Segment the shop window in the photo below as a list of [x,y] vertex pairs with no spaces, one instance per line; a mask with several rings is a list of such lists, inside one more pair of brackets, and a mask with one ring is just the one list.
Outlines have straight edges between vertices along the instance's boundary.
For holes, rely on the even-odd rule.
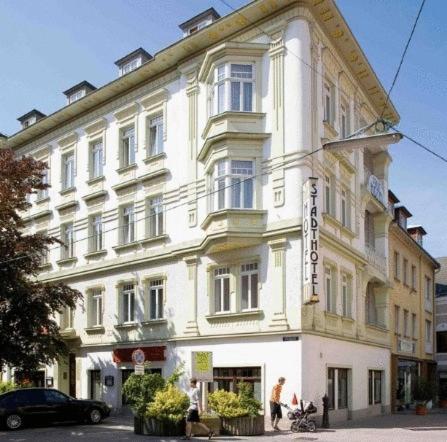
[[437,347],[437,352],[440,353],[447,353],[447,331],[441,331],[436,333]]
[[342,368],[328,368],[327,379],[327,392],[329,399],[329,409],[344,409],[348,408],[348,369]]
[[382,403],[382,380],[383,372],[376,370],[369,370],[368,375],[368,383],[369,387],[368,391],[369,405],[380,404]]
[[214,381],[210,384],[209,389],[210,392],[220,389],[237,393],[238,391],[238,382],[245,382],[251,384],[255,399],[262,401],[261,367],[233,367],[215,368],[213,369],[213,375]]

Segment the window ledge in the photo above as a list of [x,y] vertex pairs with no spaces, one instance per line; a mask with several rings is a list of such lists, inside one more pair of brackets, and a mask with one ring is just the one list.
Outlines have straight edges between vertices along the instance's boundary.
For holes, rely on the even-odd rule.
[[118,245],[113,247],[113,249],[117,252],[123,251],[128,249],[132,249],[137,247],[141,244],[140,243],[139,241],[134,241],[132,242]]
[[103,334],[105,331],[105,327],[101,325],[97,325],[99,326],[93,326],[84,328],[84,331],[88,334]]
[[75,329],[71,327],[70,328],[66,328],[62,330],[60,330],[60,334],[62,338],[73,338],[77,336],[77,333]]
[[113,186],[112,187],[113,190],[118,191],[126,188],[132,186],[136,186],[134,185],[138,184],[139,180],[135,178],[133,178],[131,179],[115,185]]
[[103,249],[101,250],[89,252],[83,256],[86,258],[90,258],[99,257],[107,254],[107,250],[105,249]]
[[352,239],[356,237],[356,233],[351,229],[352,228],[347,226],[341,225],[341,231]]
[[325,310],[324,315],[336,319],[341,318],[341,316],[335,312]]
[[170,237],[166,234],[156,236],[147,238],[140,241],[140,244],[145,245],[146,245],[158,242],[163,242],[165,241]]
[[375,324],[365,323],[366,327],[369,328],[382,332],[386,333],[390,330],[383,325],[379,324]]
[[141,323],[143,327],[144,326],[161,325],[167,324],[167,322],[168,322],[166,318],[161,318],[159,319],[155,319],[147,320]]
[[73,200],[66,202],[59,205],[55,206],[56,210],[60,211],[63,210],[73,207],[75,207],[79,205],[78,201],[74,200]]
[[114,328],[117,329],[129,329],[138,327],[138,322],[128,322],[130,323],[126,323],[118,324],[114,325]]
[[36,205],[42,204],[42,203],[50,201],[50,197],[48,196],[43,198],[35,200]]
[[161,153],[155,155],[149,156],[143,159],[143,162],[146,164],[150,164],[159,160],[162,159],[166,158],[167,156],[165,152],[161,152]]
[[334,127],[332,123],[327,121],[323,120],[324,132],[324,138],[329,139],[333,139],[337,138],[339,134],[338,133],[336,129]]
[[74,263],[78,260],[77,257],[69,257],[71,258],[67,258],[61,259],[55,262],[59,265],[64,265],[72,263]]
[[230,216],[234,214],[242,215],[255,216],[261,216],[267,213],[267,210],[249,209],[228,208],[226,209],[221,209],[216,211],[210,212],[202,223],[201,226],[202,229],[206,229],[214,218],[221,216]]
[[47,270],[51,268],[52,268],[52,266],[51,262],[50,262],[43,264],[39,265],[38,270],[42,271]]
[[355,321],[355,319],[351,317],[346,316],[342,316],[342,321],[352,323],[356,322]]
[[134,163],[129,165],[121,167],[117,169],[116,170],[117,173],[120,174],[124,173],[128,171],[133,170],[137,168],[137,163]]
[[142,182],[150,180],[158,177],[161,176],[167,175],[169,172],[170,171],[166,168],[162,168],[162,169],[154,171],[138,177],[138,180]]
[[52,214],[52,211],[48,209],[49,210],[44,210],[28,216],[23,218],[22,217],[22,221],[26,223],[31,221],[34,220],[48,216]]
[[87,184],[90,185],[96,184],[96,183],[104,181],[106,179],[104,175],[98,177],[92,178],[86,181]]
[[263,310],[248,310],[246,311],[236,312],[218,313],[207,315],[206,318],[208,321],[231,320],[236,319],[234,320],[255,317],[259,318],[259,317],[263,316]]
[[76,187],[72,186],[74,187],[65,188],[67,189],[63,189],[58,193],[61,195],[65,195],[67,194],[76,192]]
[[107,196],[108,192],[105,190],[99,190],[99,191],[83,196],[82,199],[87,202],[100,197],[104,197]]

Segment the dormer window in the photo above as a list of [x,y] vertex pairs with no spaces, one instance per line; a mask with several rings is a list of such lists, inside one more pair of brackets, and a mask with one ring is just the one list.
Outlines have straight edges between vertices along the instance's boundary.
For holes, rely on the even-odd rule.
[[82,81],[63,92],[67,99],[67,104],[70,104],[82,98],[92,91],[96,90],[96,87],[87,81]]
[[45,117],[46,117],[46,115],[39,111],[35,109],[34,109],[22,116],[17,119],[21,124],[22,128],[23,129],[27,128],[41,119]]
[[404,215],[401,210],[399,213],[399,217],[398,222],[401,228],[403,228],[405,231],[407,228],[407,219],[405,215]]
[[231,111],[252,112],[254,107],[253,98],[253,94],[255,86],[254,77],[254,64],[227,63],[216,66],[214,77],[214,82],[212,94],[211,106],[212,114],[218,114],[227,111]]
[[136,69],[140,66],[141,66],[141,57],[139,57],[135,59],[130,61],[122,66],[120,70],[120,76],[124,75]]
[[78,100],[84,96],[85,96],[85,90],[79,90],[69,96],[68,101],[69,104],[73,103],[73,102]]
[[211,24],[216,20],[220,18],[220,16],[214,8],[210,8],[195,16],[183,23],[179,25],[180,29],[183,31],[183,36],[186,37],[197,32],[207,26]]
[[153,58],[149,53],[142,48],[139,48],[134,51],[118,60],[114,63],[119,67],[119,76],[125,75],[135,70],[151,59]]

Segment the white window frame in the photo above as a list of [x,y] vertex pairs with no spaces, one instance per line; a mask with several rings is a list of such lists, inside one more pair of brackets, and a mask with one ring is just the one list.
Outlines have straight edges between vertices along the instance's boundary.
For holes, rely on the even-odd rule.
[[340,105],[340,135],[342,139],[343,139],[347,138],[350,134],[350,113],[349,104],[345,101],[343,99]]
[[323,121],[333,126],[335,120],[334,109],[334,86],[328,81],[324,81],[323,86],[323,111],[324,109]]
[[348,318],[352,318],[352,277],[346,273],[342,273],[341,278],[341,285],[342,307],[342,315]]
[[335,197],[334,186],[334,179],[333,175],[325,174],[324,177],[324,212],[332,216],[335,216],[335,206],[334,201]]
[[61,226],[61,233],[63,244],[61,247],[61,259],[69,259],[74,258],[74,227],[73,223],[66,223]]
[[394,254],[394,275],[395,279],[400,280],[400,256],[399,252],[395,251]]
[[153,196],[147,199],[147,234],[149,238],[154,238],[160,236],[164,234],[164,210],[163,199],[162,195],[156,195],[158,196]]
[[134,204],[130,205],[124,206],[121,209],[121,214],[120,218],[121,230],[120,228],[121,234],[120,243],[123,245],[133,243],[136,239],[136,234],[135,229],[136,231],[135,213]]
[[[240,266],[240,282],[241,304],[241,311],[259,310],[259,271],[257,262],[253,262],[251,263],[245,263]],[[244,309],[244,284],[243,282],[245,278],[247,281],[246,306]],[[256,281],[253,285],[253,278],[256,274]],[[253,303],[253,297],[256,299],[255,303]]]
[[104,148],[102,139],[98,139],[90,143],[90,153],[89,151],[90,157],[90,179],[98,178],[104,176],[103,166],[104,164]]
[[71,94],[68,99],[68,104],[70,104],[84,97],[85,95],[85,89],[81,89]]
[[104,246],[103,224],[102,219],[102,214],[95,214],[90,217],[90,252],[97,252],[103,250]]
[[[135,295],[136,288],[134,283],[127,283],[129,284],[124,284],[121,288],[120,296],[122,297],[121,311],[122,317],[122,324],[130,323],[135,323],[136,297],[136,293]],[[126,304],[125,300],[127,297],[127,310],[126,308]]]
[[90,326],[94,327],[103,326],[103,290],[100,288],[96,288],[91,290],[90,296],[91,298],[91,303],[90,322],[91,320]]
[[127,126],[120,129],[120,168],[128,167],[136,164],[136,129],[134,124],[132,124]]
[[75,185],[75,155],[74,151],[63,153],[62,158],[62,190],[67,190],[73,188]]
[[121,66],[120,71],[120,76],[126,75],[141,66],[141,57],[138,57],[131,60],[130,60]]
[[348,188],[344,187],[341,188],[340,214],[341,222],[343,226],[349,229],[350,227],[350,192]]
[[[213,269],[213,288],[214,312],[216,315],[220,314],[231,313],[231,277],[230,268],[225,266]],[[228,297],[228,309],[225,309],[225,298]],[[217,299],[218,296],[220,297],[219,301],[220,309],[216,308],[218,304]],[[217,290],[217,285],[219,285],[220,290],[220,294],[218,295]],[[229,281],[227,284],[228,292],[226,292],[226,285],[225,280]]]
[[[41,201],[49,197],[48,186],[47,188],[38,190],[36,200],[37,202]],[[49,170],[50,169],[46,168],[42,171],[42,178],[41,180],[42,184],[49,184]]]
[[324,287],[325,291],[326,311],[335,314],[337,313],[337,309],[335,281],[335,269],[329,265],[325,265],[324,277],[325,283]]
[[164,117],[162,113],[149,117],[147,122],[148,128],[148,141],[147,139],[148,150],[147,154],[149,157],[153,156],[158,155],[164,152]]
[[[154,279],[149,281],[148,288],[148,320],[159,320],[164,319],[165,315],[164,310],[164,297],[165,285],[163,279]],[[152,302],[153,296],[155,299],[155,315],[152,307]]]
[[[368,371],[368,402],[369,406],[373,406],[375,405],[382,404],[384,401],[384,381],[385,383],[384,375],[384,371],[379,369],[371,369],[369,370]],[[375,376],[376,373],[380,373],[380,401],[376,401],[375,392],[376,377]],[[372,386],[371,391],[372,395],[370,398],[369,391],[369,376],[371,372],[372,374]]]

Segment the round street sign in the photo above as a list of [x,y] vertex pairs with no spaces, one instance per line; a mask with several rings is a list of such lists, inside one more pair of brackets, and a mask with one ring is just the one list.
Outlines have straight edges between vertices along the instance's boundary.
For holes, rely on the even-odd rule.
[[141,349],[137,349],[132,352],[132,360],[134,364],[138,364],[139,365],[144,364],[145,360],[145,355],[143,350]]

